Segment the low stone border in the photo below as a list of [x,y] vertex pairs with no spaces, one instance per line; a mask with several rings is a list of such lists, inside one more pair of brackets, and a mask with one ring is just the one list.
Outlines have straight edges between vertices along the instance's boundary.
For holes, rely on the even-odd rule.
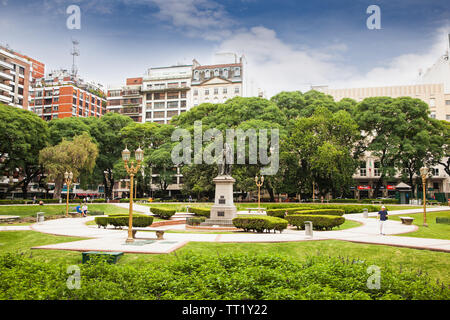
[[233,227],[221,227],[203,226],[192,226],[186,225],[186,229],[195,230],[200,230],[198,231],[204,230],[223,231],[239,231],[240,229]]
[[152,223],[153,224],[149,227],[156,227],[172,225],[185,224],[186,222],[186,220],[184,219],[182,220],[175,220],[159,221]]

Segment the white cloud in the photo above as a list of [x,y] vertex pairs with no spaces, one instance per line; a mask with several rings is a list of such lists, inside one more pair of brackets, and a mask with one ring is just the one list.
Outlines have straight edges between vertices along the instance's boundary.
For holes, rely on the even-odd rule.
[[263,88],[269,97],[283,90],[298,90],[305,91],[309,89],[311,84],[318,85],[327,85],[331,87],[342,88],[407,84],[413,84],[417,82],[419,69],[425,70],[429,67],[445,52],[448,27],[437,30],[435,44],[423,54],[405,54],[391,59],[381,66],[376,66],[366,73],[359,72],[352,64],[342,64],[341,55],[349,48],[343,43],[337,43],[325,48],[317,48],[297,49],[281,40],[273,30],[260,26],[236,33],[222,42],[218,49],[220,51],[232,51],[244,54],[247,59],[247,74],[251,80],[248,84],[254,91],[248,94],[256,94],[256,88]]

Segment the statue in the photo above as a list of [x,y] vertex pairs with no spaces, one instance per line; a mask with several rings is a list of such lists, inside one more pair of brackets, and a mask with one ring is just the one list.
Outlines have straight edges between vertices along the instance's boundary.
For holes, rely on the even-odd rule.
[[225,143],[221,156],[222,163],[218,162],[219,175],[224,175],[231,176],[231,172],[233,159],[233,151],[231,147],[228,143]]

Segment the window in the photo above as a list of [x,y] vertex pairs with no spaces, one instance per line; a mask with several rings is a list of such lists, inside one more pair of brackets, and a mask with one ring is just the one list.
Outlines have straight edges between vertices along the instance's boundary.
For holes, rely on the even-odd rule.
[[431,112],[430,117],[434,119],[436,119],[436,113],[435,112]]
[[152,100],[152,94],[151,93],[147,93],[146,96],[146,100]]
[[195,71],[194,72],[194,80],[199,80],[199,71],[197,70]]
[[377,162],[377,160],[374,164],[374,176],[381,176],[380,166],[380,162]]
[[217,77],[219,76],[219,69],[215,69],[214,72],[214,76]]
[[154,112],[154,118],[164,118],[165,116],[165,115],[164,111],[156,111],[158,112]]
[[178,101],[168,101],[167,103],[167,107],[170,108],[177,108],[178,106]]
[[165,102],[155,102],[154,105],[154,109],[164,109],[165,107]]
[[450,120],[450,114],[447,114],[446,116],[446,120]]
[[214,93],[216,96],[219,92],[219,89],[217,88],[214,89]]
[[223,88],[223,94],[227,94],[227,88]]
[[240,67],[235,67],[234,70],[234,76],[236,77],[240,76]]
[[176,111],[168,111],[167,113],[167,117],[172,117],[178,115],[178,111],[174,110]]
[[430,100],[430,107],[435,107],[435,100],[436,99],[432,98]]
[[448,105],[450,105],[450,100],[445,100],[445,104]]
[[182,91],[184,92],[181,92],[180,98],[186,98],[186,91]]
[[154,93],[154,100],[161,100],[165,99],[165,93]]
[[437,168],[431,168],[431,172],[433,176],[439,176],[439,169]]
[[367,171],[366,167],[366,163],[365,161],[361,161],[360,164],[360,176],[366,176],[367,174],[366,169]]
[[178,99],[179,97],[179,92],[168,92],[167,95],[167,99]]
[[182,107],[186,107],[186,100],[182,100],[181,103],[180,107],[181,106]]
[[206,70],[205,73],[205,78],[210,78],[210,70]]
[[205,95],[209,95],[209,89],[205,89]]
[[240,90],[239,91],[239,87],[235,87],[235,91],[234,89],[235,94],[239,94]]
[[198,89],[194,89],[193,95],[196,96],[198,95]]

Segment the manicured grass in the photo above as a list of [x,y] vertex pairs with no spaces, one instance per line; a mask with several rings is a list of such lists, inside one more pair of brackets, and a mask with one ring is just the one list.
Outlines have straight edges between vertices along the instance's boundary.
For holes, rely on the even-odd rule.
[[[45,216],[54,215],[65,215],[66,209],[66,205],[59,205],[47,204],[42,206],[38,205],[8,206],[9,205],[0,206],[0,215],[12,215],[24,217],[31,216],[35,217],[37,212],[44,212]],[[105,214],[122,213],[128,214],[128,209],[119,207],[111,204],[88,204],[88,210],[93,211],[103,211]],[[71,207],[75,207],[77,205],[69,205],[69,211]]]
[[362,225],[361,223],[354,221],[346,219],[344,223],[338,227],[332,229],[335,230],[343,230],[358,227]]
[[[410,233],[400,234],[397,236],[403,236],[425,238],[443,239],[450,240],[450,224],[436,224],[436,217],[445,217],[450,218],[450,211],[445,211],[443,212],[427,212],[426,217],[428,227],[423,226],[423,213],[411,214],[404,215],[406,216],[414,218],[413,224],[418,226],[418,230]],[[388,219],[400,221],[400,216],[391,215]]]

